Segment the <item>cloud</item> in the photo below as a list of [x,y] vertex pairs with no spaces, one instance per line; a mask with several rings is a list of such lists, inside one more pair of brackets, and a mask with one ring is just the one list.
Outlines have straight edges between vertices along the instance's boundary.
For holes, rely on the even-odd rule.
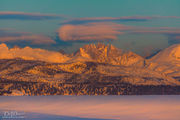
[[0,42],[3,43],[1,42],[10,43],[19,43],[26,42],[34,45],[49,44],[55,44],[56,42],[54,40],[47,36],[35,34],[33,34],[29,32],[21,32],[11,29],[0,29]]
[[152,17],[135,16],[130,16],[128,17],[94,17],[88,18],[90,17],[84,18],[78,18],[65,21],[64,20],[64,24],[80,24],[94,22],[107,22],[120,21],[124,22],[133,21],[146,21],[152,19]]
[[107,40],[115,40],[117,39],[117,35],[124,34],[124,31],[131,29],[131,27],[120,24],[113,23],[109,22],[103,22],[99,23],[89,23],[81,25],[75,25],[69,24],[61,26],[58,31],[59,36],[61,40],[66,41],[91,41],[96,40],[100,41]]
[[74,24],[66,24],[60,27],[58,31],[59,36],[61,40],[66,41],[91,41],[96,40],[100,41],[109,40],[114,40],[118,39],[118,35],[127,34],[162,34],[168,36],[169,42],[175,41],[177,43],[178,40],[179,42],[179,37],[176,38],[176,36],[180,36],[180,28],[168,27],[144,27],[132,26],[128,26],[121,24],[110,22],[96,22],[92,23]]
[[60,27],[58,31],[58,34],[61,40],[66,41],[93,41],[97,40],[99,41],[110,40],[114,40],[118,39],[118,35],[127,34],[163,34],[168,36],[169,37],[173,38],[179,35],[180,37],[180,28],[166,27],[144,27],[132,26],[128,26],[121,24],[110,22],[94,22],[92,23],[74,24],[66,24]]
[[180,36],[179,38],[180,34],[180,28],[163,27],[158,28],[160,27],[150,28],[146,27],[148,28],[139,28],[135,30],[133,30],[129,33],[138,34],[160,34],[164,35],[168,37],[168,42],[170,45],[180,43]]
[[19,58],[27,60],[37,60],[49,62],[58,63],[64,62],[69,59],[66,55],[62,55],[61,53],[52,51],[45,50],[37,48],[35,49],[29,47],[21,48],[13,48],[9,49],[6,45],[7,44],[0,44],[0,59],[10,59]]
[[124,22],[141,22],[150,20],[155,19],[166,19],[171,18],[176,19],[180,19],[180,17],[178,16],[127,16],[123,17],[93,17],[89,18],[91,17],[83,18],[78,18],[64,21],[63,24],[82,24],[94,22],[119,22],[117,21]]
[[179,44],[180,42],[180,34],[178,35],[173,35],[169,36],[169,41],[168,42],[170,45],[175,44]]
[[135,27],[137,28],[131,31],[130,32],[130,33],[139,34],[162,34],[170,36],[175,36],[175,37],[180,35],[180,28],[166,27]]
[[14,36],[0,37],[0,42],[16,42],[23,41],[30,42],[32,44],[37,44],[35,45],[40,44],[52,44],[56,42],[49,37],[41,35],[23,35],[21,36]]
[[176,36],[175,39],[180,40],[180,36]]
[[39,20],[54,19],[64,18],[67,17],[63,15],[49,14],[35,13],[30,13],[18,12],[4,11],[6,12],[0,12],[0,19],[7,19],[14,20],[12,19],[19,20]]
[[176,35],[180,34],[180,29],[178,28],[166,28],[168,27],[162,28],[150,28],[146,27],[148,28],[139,28],[131,32],[134,33],[145,34],[146,33],[161,34],[172,35]]

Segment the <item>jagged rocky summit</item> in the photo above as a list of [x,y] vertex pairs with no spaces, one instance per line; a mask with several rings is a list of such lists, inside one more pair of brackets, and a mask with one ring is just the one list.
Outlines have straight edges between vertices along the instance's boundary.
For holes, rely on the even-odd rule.
[[93,44],[87,45],[81,48],[71,56],[64,53],[50,51],[39,49],[34,49],[29,47],[21,48],[17,48],[17,47],[9,49],[5,44],[0,44],[0,95],[120,95],[122,94],[127,95],[144,94],[142,95],[157,94],[180,94],[180,45],[175,45],[171,46],[160,52],[156,55],[149,59],[145,59],[142,57],[132,52],[128,51],[124,51],[115,47],[111,45],[98,44],[96,45]]
[[94,44],[86,45],[78,50],[79,51],[75,53],[75,57],[80,58],[78,57],[84,58],[84,60],[97,62],[100,63],[105,63],[115,65],[131,66],[132,65],[139,65],[144,63],[144,59],[140,56],[132,52],[128,51],[124,51],[115,47],[112,45],[107,45],[107,46],[101,43],[100,43],[96,45]]

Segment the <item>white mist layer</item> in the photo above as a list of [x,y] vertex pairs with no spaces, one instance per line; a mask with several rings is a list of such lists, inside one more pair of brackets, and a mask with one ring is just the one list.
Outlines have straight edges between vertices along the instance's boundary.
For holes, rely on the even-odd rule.
[[164,96],[159,96],[43,96],[9,97],[0,97],[0,111],[7,111],[12,110],[25,112],[25,116],[27,112],[31,112],[44,114],[55,115],[66,116],[70,116],[86,118],[108,119],[129,120],[179,120],[180,108],[180,96]]

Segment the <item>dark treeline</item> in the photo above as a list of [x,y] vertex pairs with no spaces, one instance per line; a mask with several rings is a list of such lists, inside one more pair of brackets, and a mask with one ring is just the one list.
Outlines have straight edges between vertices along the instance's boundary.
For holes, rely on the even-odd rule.
[[0,95],[7,95],[12,94],[13,96],[13,89],[22,93],[21,95],[27,95],[31,96],[38,95],[180,95],[180,86],[159,85],[133,85],[126,83],[120,83],[116,84],[105,82],[107,83],[59,83],[55,82],[51,83],[45,82],[32,82],[14,81],[1,81],[0,88]]

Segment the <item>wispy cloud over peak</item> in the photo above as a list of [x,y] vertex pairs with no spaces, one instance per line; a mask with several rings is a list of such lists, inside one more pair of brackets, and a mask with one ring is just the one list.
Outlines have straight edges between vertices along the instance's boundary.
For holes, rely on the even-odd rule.
[[175,19],[180,19],[180,16],[126,16],[122,17],[93,17],[77,18],[73,19],[64,21],[64,24],[80,24],[94,22],[119,22],[117,21],[122,22],[142,22],[154,19],[166,19],[170,18]]
[[0,42],[11,43],[21,43],[25,42],[33,45],[50,44],[54,44],[56,43],[51,37],[39,34],[35,34],[28,32],[23,32],[14,30],[16,29],[5,28],[4,29],[0,29]]
[[68,17],[64,15],[48,14],[36,13],[32,13],[18,12],[6,11],[2,11],[4,12],[0,12],[0,19],[9,19],[24,20],[41,20],[52,19],[56,19]]
[[40,44],[52,44],[57,42],[54,41],[49,37],[41,35],[22,35],[20,36],[12,36],[0,37],[0,42],[17,42],[24,41],[28,42],[32,44],[37,44],[35,45]]
[[180,36],[176,36],[175,39],[180,40]]
[[[111,22],[107,21],[109,22],[92,22],[80,24],[65,24],[59,28],[58,33],[61,40],[66,41],[103,41],[108,40],[106,41],[113,40],[117,40],[119,35],[126,34],[159,34],[164,35],[168,37],[168,41],[171,41],[175,39],[175,37],[180,35],[180,30],[179,28],[171,27],[151,27],[133,26],[129,26],[121,24],[119,24],[115,22]],[[96,18],[99,20],[100,20],[100,18]],[[150,19],[149,17],[148,19]]]
[[152,17],[135,16],[129,16],[125,17],[91,17],[81,18],[77,18],[69,20],[64,21],[64,24],[80,24],[92,22],[107,22],[120,21],[124,22],[133,21],[146,21],[150,19],[152,19]]
[[130,29],[132,28],[121,24],[119,24],[108,22],[102,22],[100,23],[89,23],[81,25],[77,25],[67,24],[59,28],[58,33],[61,40],[66,41],[90,41],[97,40],[101,41],[106,40],[115,40],[117,39],[117,35],[125,33],[122,31],[125,31]]

